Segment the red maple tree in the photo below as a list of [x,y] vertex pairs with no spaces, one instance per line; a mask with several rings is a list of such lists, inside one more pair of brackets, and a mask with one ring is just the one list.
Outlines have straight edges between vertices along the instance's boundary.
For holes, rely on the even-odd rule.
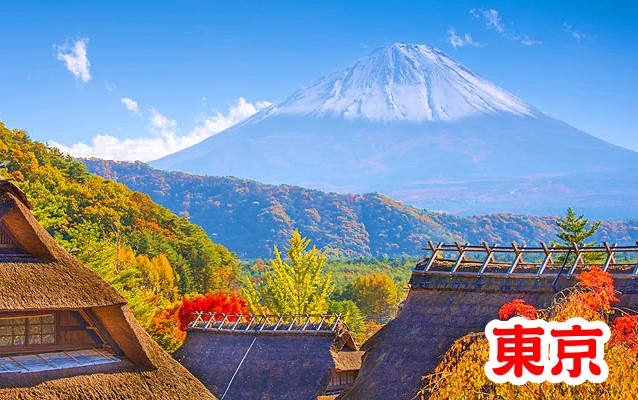
[[588,270],[581,272],[577,277],[581,285],[587,289],[579,294],[578,298],[588,307],[593,310],[603,310],[609,312],[611,309],[611,303],[620,301],[615,295],[614,281],[611,274],[603,271],[598,267],[593,267]]
[[617,317],[614,321],[614,325],[612,329],[610,343],[623,343],[629,346],[634,351],[638,352],[638,315],[625,315],[627,316]]
[[503,320],[507,320],[515,316],[521,316],[525,318],[530,320],[537,319],[538,315],[538,311],[534,306],[527,304],[524,300],[519,298],[512,301],[503,305],[499,310],[499,317]]
[[248,313],[247,305],[244,299],[236,295],[229,295],[223,292],[214,294],[210,293],[203,295],[197,295],[191,298],[187,295],[183,298],[182,303],[178,311],[178,317],[180,324],[179,329],[185,330],[189,323],[196,319],[193,313],[198,311],[233,314],[244,314]]

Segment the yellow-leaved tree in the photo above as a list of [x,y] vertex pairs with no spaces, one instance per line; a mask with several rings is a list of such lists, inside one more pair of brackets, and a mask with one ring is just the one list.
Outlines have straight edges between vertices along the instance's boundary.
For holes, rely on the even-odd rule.
[[361,275],[357,277],[353,285],[353,296],[356,303],[367,318],[381,324],[387,323],[393,316],[397,306],[398,300],[398,291],[395,283],[386,273],[372,273],[367,275]]
[[330,273],[324,273],[325,257],[313,246],[310,250],[306,251],[310,243],[309,239],[302,237],[298,231],[294,231],[289,241],[289,247],[286,251],[287,257],[284,261],[278,247],[274,246],[275,258],[270,261],[269,267],[262,275],[260,280],[256,283],[248,281],[245,296],[250,310],[254,313],[297,314],[313,314],[326,313],[328,306],[327,299],[334,289]]

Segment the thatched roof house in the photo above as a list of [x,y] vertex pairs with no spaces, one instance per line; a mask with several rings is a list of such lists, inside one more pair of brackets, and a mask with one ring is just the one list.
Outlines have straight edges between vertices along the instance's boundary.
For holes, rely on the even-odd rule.
[[362,355],[345,325],[340,321],[339,316],[259,315],[239,315],[200,313],[197,319],[189,326],[186,339],[182,347],[173,356],[194,374],[218,397],[225,400],[259,399],[296,400],[314,400],[321,395],[341,392],[352,384],[360,367]]
[[[616,289],[623,293],[621,306],[633,309],[638,307],[638,266],[636,262],[638,246],[611,246],[604,242],[602,246],[553,247],[541,243],[540,247],[490,246],[484,242],[480,245],[450,244],[441,243],[437,246],[429,242],[430,255],[415,265],[410,281],[410,291],[398,315],[368,340],[362,347],[366,352],[359,375],[349,391],[340,396],[339,400],[393,399],[408,400],[421,397],[416,394],[424,384],[421,378],[431,373],[440,362],[440,358],[457,339],[473,332],[483,332],[487,323],[498,317],[498,311],[503,304],[519,298],[538,308],[549,307],[557,292],[578,282],[575,275],[595,264],[614,276]],[[586,260],[595,255],[596,263]]]
[[24,193],[10,182],[0,181],[0,399],[72,399],[76,398],[123,399],[193,399],[214,399],[210,392],[185,369],[159,348],[140,326],[127,307],[125,299],[110,285],[67,253],[35,220],[29,203]]

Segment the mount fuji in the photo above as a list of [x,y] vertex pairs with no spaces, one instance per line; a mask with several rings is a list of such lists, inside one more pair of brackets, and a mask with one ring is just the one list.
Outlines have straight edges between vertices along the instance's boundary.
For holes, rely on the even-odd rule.
[[418,207],[465,214],[508,212],[531,214],[561,214],[570,206],[595,218],[638,218],[638,153],[613,145],[550,117],[512,94],[496,86],[438,50],[424,45],[396,43],[388,47],[378,49],[349,67],[330,74],[244,121],[193,146],[152,162],[153,167],[205,175],[232,176],[276,184],[290,184],[343,193],[379,192]]

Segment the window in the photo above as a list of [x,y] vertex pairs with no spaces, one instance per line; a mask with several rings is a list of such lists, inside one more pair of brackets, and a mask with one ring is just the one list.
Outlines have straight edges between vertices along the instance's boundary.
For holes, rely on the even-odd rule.
[[335,387],[352,384],[356,378],[357,374],[357,371],[344,371],[340,372],[333,372],[331,378],[329,386],[331,387]]
[[44,345],[55,344],[55,320],[54,315],[40,315],[38,316],[27,316],[7,318],[0,318],[0,349],[8,347],[24,347]]

